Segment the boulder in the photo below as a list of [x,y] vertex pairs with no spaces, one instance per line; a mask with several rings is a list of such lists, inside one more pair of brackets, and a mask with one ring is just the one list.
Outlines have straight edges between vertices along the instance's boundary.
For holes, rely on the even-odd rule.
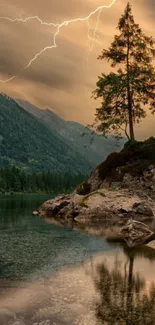
[[153,212],[151,208],[148,204],[148,203],[141,201],[143,202],[138,202],[137,204],[137,202],[133,204],[133,208],[132,206],[134,212],[144,215],[153,216]]
[[135,220],[129,219],[126,224],[122,229],[120,233],[121,238],[126,242],[129,247],[133,247],[144,244],[151,239],[154,234],[154,232],[145,224],[141,222]]

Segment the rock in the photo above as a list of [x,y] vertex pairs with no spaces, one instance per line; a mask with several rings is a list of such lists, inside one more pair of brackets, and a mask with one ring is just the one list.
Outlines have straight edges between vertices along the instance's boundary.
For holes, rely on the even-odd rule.
[[54,219],[54,221],[59,222],[61,225],[72,226],[73,219],[78,215],[78,206],[76,206],[75,202],[78,195],[74,195],[72,194],[70,195],[60,195],[53,199],[46,201],[38,210],[38,212],[41,217]]
[[141,245],[147,242],[148,239],[152,237],[154,233],[153,232],[148,226],[141,222],[134,220],[130,219],[132,220],[128,220],[128,221],[124,227],[122,229],[120,233],[122,239],[126,242],[129,247],[134,247],[138,245]]
[[[21,320],[18,321],[18,320],[12,323],[12,324],[10,324],[10,325],[26,325],[25,322]],[[9,325],[9,324],[8,325]]]
[[153,216],[153,212],[148,203],[144,202],[138,202],[137,204],[137,202],[133,204],[133,211],[135,211],[135,212],[140,214],[149,216]]
[[44,217],[44,216],[49,217],[55,217],[58,213],[62,212],[65,207],[70,204],[70,196],[68,195],[60,195],[55,198],[47,201],[46,201],[41,207],[38,211],[39,214]]
[[[50,320],[44,320],[46,321],[42,321],[38,323],[38,321],[36,324],[36,322],[31,325],[50,325],[51,324]],[[54,324],[53,322],[52,324]]]
[[105,224],[110,226],[111,225],[117,225],[120,221],[125,224],[128,219],[133,218],[136,220],[143,221],[149,220],[151,224],[153,217],[153,213],[150,205],[152,204],[147,201],[143,200],[137,195],[125,190],[111,191],[107,189],[100,189],[84,196],[79,195],[74,192],[74,194],[66,195],[62,195],[55,198],[46,202],[40,207],[38,211],[39,215],[45,217],[54,219],[58,221],[64,225],[74,224],[85,227],[90,226],[96,226],[104,229]]
[[50,218],[64,225],[73,225],[85,227],[95,227],[104,230],[106,226],[113,226],[124,225],[130,218],[151,225],[155,211],[155,156],[152,154],[155,150],[155,138],[151,138],[142,142],[132,141],[128,141],[120,152],[115,152],[110,154],[105,161],[95,168],[95,169],[85,181],[75,189],[73,193],[69,195],[60,195],[54,199],[45,202],[38,210],[39,215],[45,217]]
[[38,211],[36,209],[34,212],[33,210],[33,215],[38,215]]
[[10,321],[14,321],[16,320],[16,316],[15,313],[6,308],[1,308],[0,306],[0,325],[5,324],[9,324]]
[[84,195],[89,194],[91,189],[90,184],[85,181],[86,182],[84,182],[77,187],[76,189],[76,193],[80,195]]

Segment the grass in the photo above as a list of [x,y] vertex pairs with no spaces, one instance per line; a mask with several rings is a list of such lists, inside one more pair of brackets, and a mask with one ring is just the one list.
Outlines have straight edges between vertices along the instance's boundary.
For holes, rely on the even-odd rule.
[[86,203],[87,199],[92,196],[96,194],[98,194],[103,197],[107,197],[106,196],[102,191],[101,193],[98,189],[97,191],[92,192],[88,194],[80,201],[79,205],[82,207],[88,208],[88,205]]

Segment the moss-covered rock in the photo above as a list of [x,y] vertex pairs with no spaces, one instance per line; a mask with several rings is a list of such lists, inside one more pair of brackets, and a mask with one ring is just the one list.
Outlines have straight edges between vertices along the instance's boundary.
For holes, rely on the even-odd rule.
[[[145,141],[128,141],[125,145],[122,151],[118,153],[116,152],[110,154],[103,163],[102,163],[94,170],[86,181],[77,188],[77,193],[81,195],[85,195],[100,188],[109,188],[116,183],[118,188],[123,187],[131,187],[132,184],[137,186],[137,180],[141,186],[143,182],[142,190],[149,187],[151,191],[153,187],[155,195],[155,184],[154,173],[150,173],[150,169],[155,169],[155,138],[152,137]],[[132,178],[131,182],[125,181],[130,178]],[[149,178],[149,183],[147,182]],[[150,196],[150,191],[148,193]],[[153,181],[153,184],[150,182]]]
[[76,193],[80,195],[86,195],[90,193],[91,188],[90,184],[86,181],[82,183],[76,188]]
[[134,141],[130,141],[126,143],[122,151],[118,153],[111,153],[103,163],[99,165],[98,169],[99,173],[99,177],[102,181],[106,179],[115,180],[123,180],[123,177],[125,173],[129,173],[133,176],[140,176],[142,175],[144,170],[148,168],[151,164],[155,164],[155,138],[151,138],[143,142]]

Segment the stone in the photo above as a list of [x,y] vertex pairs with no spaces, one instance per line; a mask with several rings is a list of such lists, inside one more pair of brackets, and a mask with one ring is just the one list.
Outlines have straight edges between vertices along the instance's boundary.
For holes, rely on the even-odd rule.
[[127,190],[118,190],[100,189],[85,195],[71,194],[57,197],[44,203],[38,210],[39,215],[44,217],[50,218],[58,222],[62,225],[79,227],[81,226],[85,228],[88,226],[94,228],[92,227],[97,227],[104,230],[105,226],[109,224],[109,227],[114,225],[125,224],[127,220],[132,218],[139,221],[144,222],[149,220],[151,225],[153,218],[153,213],[151,207],[151,203],[147,200],[142,200],[138,195],[131,193]]
[[138,202],[137,204],[137,202],[133,204],[133,211],[140,214],[144,215],[153,216],[153,214],[152,210],[149,205],[145,202]]
[[36,209],[34,212],[33,210],[33,215],[38,215],[38,211]]
[[144,243],[151,238],[154,233],[147,225],[141,222],[135,220],[129,219],[126,224],[122,229],[120,233],[121,238],[126,242],[129,247],[133,247],[144,244]]
[[15,322],[16,318],[16,314],[8,309],[6,308],[1,308],[1,305],[0,308],[0,325],[4,323],[5,325],[6,323],[9,324],[9,321],[13,321],[14,320]]
[[[155,162],[150,153],[150,148],[155,151],[155,139],[152,138],[143,142],[128,142],[120,153],[115,152],[110,154],[105,161],[95,168],[87,179],[70,194],[64,195],[60,195],[44,203],[37,211],[39,215],[62,225],[81,227],[86,230],[91,227],[93,229],[97,228],[103,231],[109,224],[109,228],[115,226],[125,225],[128,220],[132,219],[144,223],[151,226],[155,211]],[[137,228],[138,233],[137,236],[142,236],[143,232]],[[134,229],[132,225],[132,234]],[[150,232],[145,236],[150,235]]]
[[[15,321],[14,323],[11,324],[10,325],[26,325],[26,323],[23,320],[17,320],[17,321]],[[9,325],[9,324],[8,325]]]
[[70,196],[68,195],[58,195],[56,198],[46,201],[41,207],[38,211],[39,215],[45,216],[47,217],[49,216],[54,217],[64,208],[68,205],[70,204]]

